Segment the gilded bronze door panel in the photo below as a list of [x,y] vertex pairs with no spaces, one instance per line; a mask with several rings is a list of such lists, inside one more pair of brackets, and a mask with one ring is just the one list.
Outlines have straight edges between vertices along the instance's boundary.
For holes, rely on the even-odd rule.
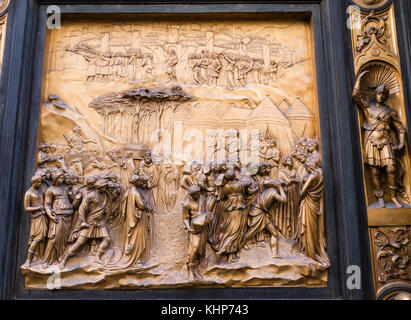
[[58,271],[61,288],[112,289],[204,287],[327,287],[330,263],[327,252],[325,214],[323,199],[324,181],[312,22],[307,16],[241,15],[136,15],[103,19],[65,19],[60,29],[48,30],[44,56],[38,146],[31,187],[26,193],[24,203],[31,222],[27,260],[21,267],[27,289],[48,289],[48,279]]

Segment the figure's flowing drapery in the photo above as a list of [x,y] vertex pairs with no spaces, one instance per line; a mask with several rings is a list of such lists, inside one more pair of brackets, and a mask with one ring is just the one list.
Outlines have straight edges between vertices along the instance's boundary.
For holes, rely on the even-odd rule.
[[291,180],[296,178],[296,174],[295,170],[289,171],[285,169],[279,170],[279,178],[285,182],[284,190],[287,195],[287,203],[283,203],[279,202],[275,203],[270,211],[273,223],[280,231],[285,238],[290,239],[295,238],[298,220],[299,207],[298,203],[299,191],[299,184]]
[[65,249],[67,246],[71,230],[73,213],[74,211],[66,188],[53,186],[48,189],[45,196],[45,209],[54,212],[57,219],[57,223],[53,220],[49,220],[48,232],[47,236],[48,240],[45,253],[45,261],[50,263],[60,259],[63,254]]
[[149,189],[148,193],[151,200],[152,208],[155,209],[156,213],[158,212],[158,186],[159,180],[158,167],[155,163],[151,162],[152,163],[148,164],[143,161],[141,161],[139,167],[139,174],[148,177]]
[[159,168],[161,168],[162,173],[159,178],[158,189],[158,209],[159,213],[166,214],[172,212],[175,206],[177,197],[178,187],[179,187],[178,180],[178,173],[177,169],[173,166],[168,168],[163,165]]
[[237,253],[240,249],[242,238],[246,227],[247,219],[246,205],[244,196],[245,188],[248,184],[240,181],[229,183],[222,188],[220,192],[220,198],[222,201],[219,213],[219,222],[217,229],[215,242],[212,243],[212,247],[218,252],[222,254]]
[[262,192],[258,194],[258,196],[252,204],[248,213],[248,219],[247,223],[248,227],[247,233],[253,234],[253,236],[258,234],[262,232],[266,229],[266,226],[270,224],[271,220],[270,209],[274,202],[278,202],[283,201],[280,195],[276,189],[271,187],[266,189]]
[[307,190],[300,204],[300,208],[298,226],[298,236],[299,250],[314,260],[323,263],[330,263],[324,247],[325,243],[324,236],[323,229],[320,225],[321,221],[322,209],[321,200],[323,193],[324,186],[323,183],[323,175],[316,173],[311,173],[307,179],[303,188]]
[[121,259],[117,262],[115,264],[121,268],[127,268],[132,267],[139,262],[145,263],[149,256],[151,243],[151,239],[150,235],[151,231],[151,223],[149,215],[149,208],[152,208],[149,196],[147,190],[133,187],[126,192],[124,205],[123,209],[125,214],[123,252]]

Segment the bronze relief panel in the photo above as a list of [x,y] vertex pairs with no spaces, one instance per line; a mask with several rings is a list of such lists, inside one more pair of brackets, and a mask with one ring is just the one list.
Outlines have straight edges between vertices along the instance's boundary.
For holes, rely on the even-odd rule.
[[21,268],[28,288],[48,288],[49,277],[58,275],[61,288],[100,289],[207,287],[263,287],[286,286],[327,287],[329,263],[327,252],[323,199],[324,188],[312,28],[309,20],[292,17],[288,19],[258,19],[254,16],[235,17],[140,15],[110,20],[65,20],[60,29],[48,31],[45,53],[36,171],[23,201],[31,223],[27,261]]

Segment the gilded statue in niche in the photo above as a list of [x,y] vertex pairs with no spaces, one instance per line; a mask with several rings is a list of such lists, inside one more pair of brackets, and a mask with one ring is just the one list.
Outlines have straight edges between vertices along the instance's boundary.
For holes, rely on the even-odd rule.
[[[406,130],[396,111],[386,104],[390,94],[390,90],[387,84],[383,83],[374,88],[373,96],[371,101],[368,96],[362,94],[361,87],[361,81],[366,74],[371,71],[365,69],[357,78],[353,93],[353,98],[359,107],[364,117],[364,121],[362,125],[363,135],[363,153],[364,163],[368,165],[370,170],[375,199],[378,207],[382,208],[386,207],[383,184],[382,175],[385,174],[387,187],[390,201],[395,207],[400,208],[405,206],[409,207],[409,200],[404,188],[399,180],[399,172],[401,164],[400,157],[401,153],[405,147]],[[405,204],[398,199],[398,196],[402,197]]]
[[[357,78],[352,97],[359,107],[359,116],[361,123],[365,189],[367,198],[367,204],[370,209],[389,208],[401,208],[410,206],[410,162],[406,137],[404,98],[402,97],[400,63],[396,35],[395,20],[393,7],[391,6],[384,10],[367,12],[360,11],[359,28],[352,28],[352,43],[355,70]],[[389,1],[362,1],[365,8],[378,7]],[[353,14],[350,19],[355,19]]]
[[25,209],[31,215],[27,261],[21,268],[28,288],[47,288],[47,280],[58,267],[62,288],[99,289],[200,287],[258,287],[291,286],[319,287],[327,285],[330,262],[327,253],[323,198],[324,188],[314,74],[315,70],[309,22],[302,19],[262,21],[257,19],[195,22],[184,17],[180,22],[147,18],[125,22],[118,21],[109,26],[98,20],[87,25],[74,20],[49,33],[39,130],[39,147],[32,184],[25,197]]

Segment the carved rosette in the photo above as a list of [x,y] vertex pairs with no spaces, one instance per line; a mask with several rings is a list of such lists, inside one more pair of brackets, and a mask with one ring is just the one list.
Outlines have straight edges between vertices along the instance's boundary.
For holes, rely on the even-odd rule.
[[378,10],[383,8],[392,2],[391,0],[352,0],[354,4],[358,5],[359,6],[363,9],[365,9]]

